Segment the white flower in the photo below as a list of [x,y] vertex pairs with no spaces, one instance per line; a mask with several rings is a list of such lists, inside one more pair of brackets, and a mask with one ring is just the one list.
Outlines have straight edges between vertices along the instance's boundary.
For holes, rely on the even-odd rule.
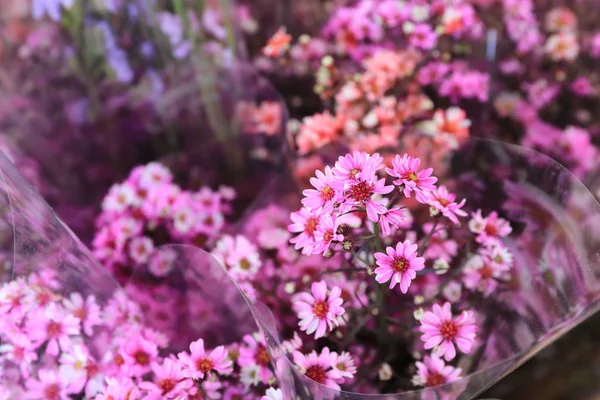
[[261,399],[262,400],[283,400],[283,394],[281,390],[281,389],[268,388],[265,394]]
[[378,372],[378,374],[379,380],[384,381],[390,380],[392,376],[393,372],[389,364],[385,363],[383,363],[380,368]]
[[260,375],[260,366],[256,365],[248,365],[241,368],[240,378],[241,382],[247,386],[257,386],[261,382]]

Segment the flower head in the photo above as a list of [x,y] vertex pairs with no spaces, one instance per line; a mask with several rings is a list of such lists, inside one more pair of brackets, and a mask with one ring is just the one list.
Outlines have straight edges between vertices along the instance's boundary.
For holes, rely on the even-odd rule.
[[467,214],[464,210],[460,209],[464,206],[466,199],[464,199],[459,203],[455,203],[456,195],[449,192],[445,186],[441,184],[441,186],[429,194],[428,203],[431,207],[431,208],[437,212],[441,212],[443,216],[444,216],[454,223],[458,225],[458,217],[466,216]]
[[397,244],[395,249],[392,247],[386,247],[386,254],[382,253],[375,253],[375,257],[378,268],[374,271],[376,275],[375,279],[380,284],[390,281],[390,288],[394,288],[395,284],[400,284],[400,288],[403,294],[407,292],[412,280],[416,278],[416,272],[424,269],[424,257],[417,257],[417,245],[412,243],[408,240]]
[[337,382],[340,380],[341,376],[340,372],[333,368],[338,355],[328,349],[330,348],[324,347],[320,354],[314,351],[307,355],[302,354],[298,351],[294,352],[294,362],[298,367],[307,377],[320,384],[339,390],[340,388]]
[[425,356],[423,362],[416,361],[417,373],[413,378],[414,385],[430,387],[441,385],[445,383],[457,380],[460,376],[462,369],[453,367],[449,365],[445,365],[444,361],[435,355]]
[[398,178],[392,182],[399,186],[405,196],[410,197],[411,193],[414,192],[418,201],[423,202],[427,202],[427,193],[436,189],[435,184],[438,178],[431,176],[434,169],[430,168],[419,170],[420,163],[420,159],[404,154],[401,158],[398,154],[392,161],[392,168],[386,168],[387,173],[391,176]]
[[328,294],[327,288],[327,284],[324,280],[319,282],[313,282],[310,293],[303,292],[295,296],[293,300],[293,307],[300,320],[299,325],[302,331],[306,331],[307,335],[315,333],[315,339],[326,336],[327,330],[331,331],[338,323],[336,319],[346,311],[342,308],[343,300],[341,297],[341,289],[335,285]]
[[421,323],[420,330],[423,334],[420,339],[425,342],[424,349],[431,349],[439,345],[435,355],[441,358],[443,355],[447,362],[454,359],[456,355],[455,343],[463,353],[469,354],[475,341],[476,333],[478,329],[472,311],[465,311],[457,317],[453,318],[450,302],[446,302],[441,308],[438,304],[434,304],[432,311],[427,311],[420,321]]
[[183,364],[182,374],[185,377],[193,379],[201,379],[209,375],[214,371],[224,374],[232,372],[232,361],[229,360],[227,351],[224,346],[218,346],[209,353],[204,349],[204,342],[201,338],[190,344],[190,353],[186,352],[182,352],[178,354],[179,361]]

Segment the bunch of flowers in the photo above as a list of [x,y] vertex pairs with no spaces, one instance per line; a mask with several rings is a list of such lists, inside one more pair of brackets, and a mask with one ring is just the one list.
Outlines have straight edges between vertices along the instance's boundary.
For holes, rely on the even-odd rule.
[[168,276],[170,263],[163,254],[157,258],[150,258],[153,249],[162,245],[176,243],[193,244],[201,247],[215,239],[226,225],[226,217],[231,211],[231,202],[235,197],[235,191],[229,187],[221,186],[217,192],[206,187],[194,192],[182,190],[173,180],[172,173],[162,164],[154,162],[143,166],[136,167],[124,182],[113,185],[102,203],[102,211],[97,220],[97,231],[93,240],[93,253],[98,260],[120,278],[127,278],[137,266],[149,264],[150,271],[157,277]]
[[[170,338],[162,332],[151,329],[144,323],[144,313],[136,302],[130,301],[124,291],[116,291],[104,306],[99,305],[94,295],[85,296],[77,291],[63,297],[60,280],[53,269],[48,268],[3,285],[0,289],[0,307],[3,323],[0,329],[0,358],[3,380],[0,386],[0,399],[26,398],[30,399],[59,400],[83,398],[100,400],[183,399],[213,399],[243,397],[259,399],[262,395],[247,393],[239,382],[254,383],[259,380],[258,373],[267,380],[272,377],[268,369],[269,357],[258,336],[246,336],[243,343],[227,347],[206,348],[202,339],[193,341],[187,350],[176,354],[169,354]],[[279,390],[269,388],[263,400],[282,400]],[[260,372],[256,367],[255,357],[263,368]],[[234,349],[238,357],[232,361]],[[250,370],[243,369],[249,365],[254,367]]]
[[594,170],[597,151],[594,141],[599,126],[593,110],[597,107],[597,84],[593,68],[598,56],[597,14],[589,12],[585,1],[561,6],[555,3],[512,0],[406,1],[348,1],[323,13],[325,21],[320,32],[301,35],[295,40],[280,30],[255,62],[277,80],[280,75],[301,77],[312,76],[315,92],[322,101],[303,95],[302,102],[294,101],[294,93],[287,93],[297,120],[290,125],[300,155],[299,174],[309,176],[311,167],[322,168],[324,162],[315,156],[321,148],[341,144],[352,150],[372,152],[403,144],[408,150],[433,141],[431,154],[444,153],[444,147],[455,147],[469,135],[504,140],[535,148],[557,159],[580,177]]

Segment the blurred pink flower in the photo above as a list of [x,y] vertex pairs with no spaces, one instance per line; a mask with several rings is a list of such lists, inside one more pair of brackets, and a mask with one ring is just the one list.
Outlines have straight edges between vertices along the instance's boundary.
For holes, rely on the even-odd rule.
[[336,326],[338,325],[338,317],[344,314],[343,301],[341,297],[341,289],[335,285],[328,294],[327,282],[323,281],[319,282],[313,282],[311,288],[311,293],[305,292],[295,295],[292,300],[292,306],[297,315],[300,320],[299,325],[301,330],[310,335],[315,334],[315,339],[323,337]]

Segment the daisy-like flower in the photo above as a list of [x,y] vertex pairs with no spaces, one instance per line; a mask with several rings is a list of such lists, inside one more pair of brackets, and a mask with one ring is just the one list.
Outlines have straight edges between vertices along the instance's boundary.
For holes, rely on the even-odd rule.
[[292,233],[297,233],[299,234],[290,240],[297,250],[302,249],[302,253],[306,255],[312,254],[315,244],[315,233],[319,224],[321,219],[321,215],[319,211],[311,211],[306,208],[302,208],[300,211],[291,213],[292,224],[288,225],[288,230]]
[[253,365],[248,365],[241,367],[240,380],[244,385],[249,386],[257,386],[261,383],[260,372],[261,370],[259,366],[255,364],[251,364]]
[[242,343],[239,349],[239,355],[237,361],[238,364],[242,367],[253,365],[257,365],[259,368],[259,377],[262,382],[266,384],[273,376],[270,367],[270,358],[265,341],[261,334],[256,333],[253,335],[245,335]]
[[305,374],[309,378],[318,383],[339,391],[340,388],[337,382],[340,380],[341,376],[340,372],[333,368],[337,357],[337,354],[330,351],[328,347],[324,347],[320,354],[313,350],[308,356],[296,351],[293,357],[295,363],[301,372]]
[[343,352],[340,354],[336,354],[336,359],[333,367],[343,378],[352,379],[357,372],[357,368],[355,364],[355,361],[351,354],[347,352]]
[[455,203],[456,195],[449,192],[445,186],[441,184],[441,186],[429,194],[429,198],[427,202],[434,211],[441,212],[443,216],[444,216],[454,223],[458,225],[458,217],[462,217],[468,215],[465,211],[461,209],[464,205],[467,199],[463,199],[460,203]]
[[387,208],[378,199],[374,199],[372,195],[379,194],[387,194],[393,191],[393,186],[386,186],[384,178],[377,180],[373,174],[373,179],[368,181],[366,180],[361,180],[351,183],[345,191],[345,197],[344,201],[340,207],[340,211],[343,213],[348,211],[356,207],[365,207],[368,219],[374,222],[378,222],[379,218],[379,215],[387,213]]
[[329,294],[327,292],[327,284],[324,280],[319,282],[313,282],[311,288],[311,293],[304,292],[294,296],[293,303],[293,308],[300,320],[299,325],[301,330],[310,335],[314,333],[316,339],[326,336],[327,330],[331,331],[334,327],[338,325],[338,317],[344,314],[343,301],[341,297],[341,289],[336,286],[332,288]]
[[449,365],[445,365],[444,361],[435,355],[430,356],[425,356],[423,362],[416,362],[417,372],[411,381],[417,386],[421,386],[432,387],[441,385],[445,383],[458,380],[463,369],[454,367]]
[[39,380],[32,378],[26,381],[27,390],[23,394],[25,399],[40,400],[70,400],[67,387],[67,383],[55,370],[39,370],[38,373]]
[[399,229],[407,219],[407,214],[405,210],[400,208],[396,208],[386,209],[386,212],[380,215],[379,221],[378,223],[380,227],[382,235],[387,237],[391,235],[392,231],[392,226]]
[[481,210],[476,210],[478,211],[472,214],[472,219],[469,223],[469,228],[473,233],[477,233],[476,241],[485,245],[497,243],[499,238],[508,236],[512,231],[512,229],[509,222],[503,218],[499,218],[497,212],[492,212],[485,218],[482,217]]
[[283,400],[283,393],[280,389],[276,389],[271,387],[266,390],[265,395],[261,397],[261,400]]
[[182,372],[184,377],[195,379],[201,379],[209,375],[214,371],[224,374],[228,374],[233,370],[232,363],[228,358],[228,353],[224,346],[218,346],[209,353],[204,349],[204,340],[200,339],[190,344],[190,353],[186,352],[179,353],[178,357],[183,366]]
[[315,254],[320,253],[326,254],[329,249],[332,242],[340,242],[344,240],[344,235],[337,233],[339,223],[335,215],[326,214],[322,217],[315,233],[315,245],[313,251]]
[[24,377],[28,377],[30,367],[34,365],[33,362],[38,359],[36,349],[26,335],[21,334],[17,334],[11,336],[9,341],[3,342],[0,346],[0,357],[5,360],[10,360],[19,366],[22,374]]
[[355,151],[351,154],[347,154],[338,158],[333,170],[335,176],[340,182],[363,181],[371,181],[375,175],[375,173],[383,167],[383,158],[377,153],[370,155],[365,152]]
[[427,121],[421,124],[421,129],[426,133],[435,137],[442,136],[451,139],[452,148],[456,148],[460,142],[469,136],[469,128],[471,125],[471,121],[467,119],[465,111],[457,107],[451,107],[444,112],[443,110],[437,110],[434,114],[432,121]]
[[59,349],[65,350],[71,347],[72,338],[80,334],[80,320],[71,315],[66,314],[54,304],[52,304],[34,318],[29,319],[29,324],[26,331],[27,331],[32,342],[39,345],[47,341],[47,353],[55,356],[59,354]]
[[434,355],[440,357],[444,356],[447,362],[454,359],[456,355],[455,343],[463,353],[469,354],[473,346],[478,328],[475,324],[475,319],[472,311],[465,311],[457,317],[453,318],[450,302],[446,302],[441,308],[437,303],[433,305],[432,311],[426,311],[420,321],[421,325],[419,329],[423,334],[420,339],[425,342],[424,347],[426,350],[439,346]]
[[412,281],[416,276],[416,272],[424,269],[424,258],[417,255],[417,250],[418,246],[407,240],[406,241],[397,243],[396,248],[390,247],[385,248],[387,254],[381,253],[375,253],[376,264],[379,266],[375,270],[376,277],[375,278],[378,283],[382,284],[390,281],[389,288],[394,288],[396,284],[400,284],[401,293],[407,293],[409,287]]
[[321,209],[328,211],[333,208],[334,203],[341,201],[343,186],[343,182],[341,182],[334,177],[332,169],[326,165],[324,173],[318,170],[316,172],[316,178],[314,177],[310,179],[310,183],[316,189],[307,189],[303,191],[304,198],[302,200],[302,204],[310,210]]
[[258,248],[249,240],[245,236],[241,235],[232,236],[226,235],[221,238],[216,245],[213,254],[217,259],[225,264],[233,278],[237,280],[247,280],[255,275],[262,265]]
[[438,178],[431,176],[434,169],[430,168],[419,170],[420,164],[420,159],[412,157],[405,153],[401,158],[398,154],[392,161],[392,168],[386,168],[386,171],[390,176],[399,178],[392,182],[399,186],[402,192],[406,197],[410,197],[411,193],[414,192],[418,201],[424,204],[427,200],[427,193],[436,189],[435,184]]
[[79,344],[60,355],[60,375],[67,382],[69,382],[69,389],[74,393],[80,392],[84,387],[88,377],[87,368],[88,362],[91,358],[86,347],[80,344]]
[[153,363],[151,367],[154,377],[152,382],[146,381],[140,383],[139,387],[150,394],[159,395],[166,399],[175,399],[184,397],[187,390],[193,386],[193,381],[184,377],[181,364],[175,360],[169,358],[165,358],[162,364],[157,363]]
[[151,370],[151,365],[158,357],[158,347],[156,343],[141,336],[142,335],[135,334],[124,343],[119,352],[124,362],[121,368],[127,375],[134,377],[140,377]]
[[163,165],[157,162],[151,162],[143,167],[143,169],[140,173],[139,180],[139,186],[145,189],[149,189],[165,184],[172,182],[172,175],[169,169]]
[[124,377],[117,379],[118,378],[106,377],[106,386],[102,393],[95,397],[95,400],[131,399],[136,399],[140,397],[140,391],[135,383],[131,379]]
[[283,110],[280,103],[274,102],[266,101],[261,103],[259,107],[256,108],[254,118],[257,132],[266,134],[267,135],[275,135],[281,131],[282,127]]
[[149,262],[148,268],[153,275],[157,277],[162,277],[167,276],[171,272],[174,267],[175,262],[177,258],[177,255],[174,250],[168,249],[162,249],[162,250],[152,255],[152,256]]
[[131,240],[128,246],[129,255],[137,264],[141,264],[145,263],[148,259],[151,253],[154,249],[154,244],[151,238],[144,236],[142,237],[137,237]]
[[111,187],[108,194],[104,199],[102,205],[102,211],[123,212],[127,207],[137,205],[139,200],[135,190],[131,185],[126,183],[122,184],[116,184]]

